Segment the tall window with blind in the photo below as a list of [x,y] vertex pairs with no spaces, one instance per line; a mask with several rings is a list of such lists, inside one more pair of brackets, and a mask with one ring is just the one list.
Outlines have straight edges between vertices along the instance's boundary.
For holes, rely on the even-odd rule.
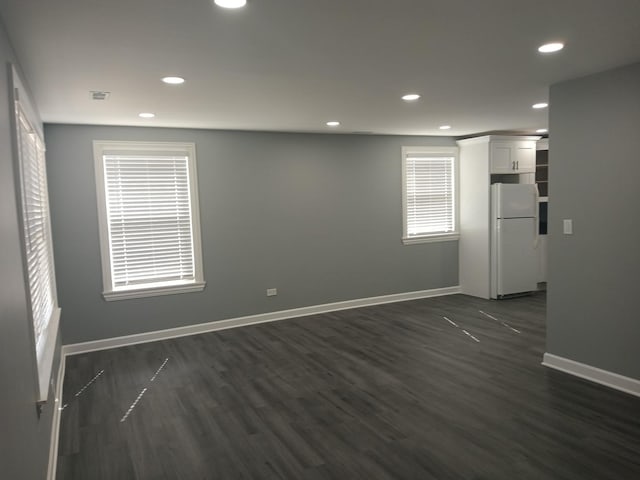
[[94,148],[101,241],[104,292],[104,299],[111,300],[200,291],[204,288],[200,235],[196,171],[195,146],[191,143],[159,143],[94,141]]
[[452,240],[459,239],[457,224],[457,147],[402,147],[403,194],[403,217],[404,223],[403,240],[405,244]]
[[26,96],[25,90],[16,72],[13,71],[15,118],[15,136],[19,177],[20,202],[23,237],[24,266],[28,288],[28,305],[34,349],[36,373],[38,380],[37,402],[43,402],[47,400],[59,325],[60,311],[57,301],[47,182],[45,155],[45,147],[39,122]]

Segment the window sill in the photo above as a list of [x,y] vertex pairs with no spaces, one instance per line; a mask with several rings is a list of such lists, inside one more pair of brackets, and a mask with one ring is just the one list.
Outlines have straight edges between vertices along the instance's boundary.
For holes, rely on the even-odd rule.
[[455,241],[459,240],[460,236],[458,233],[453,233],[451,234],[443,234],[431,235],[416,237],[403,237],[402,241],[404,245],[420,244],[425,243],[443,242],[450,241]]
[[177,294],[199,292],[204,290],[206,282],[192,282],[185,284],[177,284],[161,286],[153,286],[119,290],[109,291],[103,292],[103,296],[106,301],[112,301],[139,298]]

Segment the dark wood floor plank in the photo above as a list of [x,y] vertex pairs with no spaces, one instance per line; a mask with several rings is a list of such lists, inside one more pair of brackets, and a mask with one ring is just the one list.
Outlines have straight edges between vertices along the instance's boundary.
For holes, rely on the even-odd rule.
[[304,480],[469,479],[637,480],[640,476],[640,399],[540,366],[545,346],[545,294],[496,302],[456,295],[353,309],[74,356],[67,358],[57,476],[58,480],[89,479],[147,480],[174,479],[287,479]]

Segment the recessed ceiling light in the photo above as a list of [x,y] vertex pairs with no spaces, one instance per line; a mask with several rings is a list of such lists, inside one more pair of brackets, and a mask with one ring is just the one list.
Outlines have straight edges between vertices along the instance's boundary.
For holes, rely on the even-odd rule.
[[417,94],[407,94],[401,97],[405,101],[414,101],[419,99],[421,95]]
[[536,130],[536,133],[547,133],[548,131],[549,130],[545,128],[541,128]]
[[340,122],[338,121],[330,121],[326,122],[326,125],[330,127],[335,127],[340,126]]
[[156,117],[154,113],[147,112],[144,112],[139,114],[139,117],[147,119]]
[[165,83],[173,85],[177,85],[181,84],[185,82],[185,79],[181,77],[173,76],[162,77],[162,81]]
[[548,107],[548,103],[540,102],[542,103],[537,103],[533,105],[532,104],[532,108],[537,109],[543,109],[547,107]]
[[444,130],[452,129],[450,125],[443,125],[439,127],[439,129]]
[[246,2],[246,0],[214,0],[214,3],[219,6],[225,8],[233,9],[238,8],[245,6]]
[[563,49],[564,45],[563,43],[557,42],[552,42],[554,43],[549,43],[542,45],[537,49],[541,53],[551,53],[559,51]]

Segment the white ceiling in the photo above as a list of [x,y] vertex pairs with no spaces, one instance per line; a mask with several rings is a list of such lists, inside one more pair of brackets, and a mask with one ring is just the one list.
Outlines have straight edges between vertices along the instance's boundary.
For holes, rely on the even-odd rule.
[[[243,10],[224,10],[207,0],[0,0],[0,12],[45,123],[132,125],[278,131],[351,132],[460,136],[491,131],[531,132],[547,125],[548,112],[532,110],[531,104],[547,100],[550,84],[640,60],[640,0],[250,0]],[[542,56],[536,47],[552,39],[566,42],[563,52]],[[187,78],[182,86],[167,86],[159,80],[166,75],[178,75]],[[112,92],[108,101],[94,101],[89,97],[92,89]],[[419,92],[423,98],[409,105],[399,98],[408,92]],[[145,110],[156,113],[155,119],[142,120],[137,115]],[[337,130],[324,126],[329,119],[343,123]],[[442,123],[454,126],[447,133],[437,129]]]

